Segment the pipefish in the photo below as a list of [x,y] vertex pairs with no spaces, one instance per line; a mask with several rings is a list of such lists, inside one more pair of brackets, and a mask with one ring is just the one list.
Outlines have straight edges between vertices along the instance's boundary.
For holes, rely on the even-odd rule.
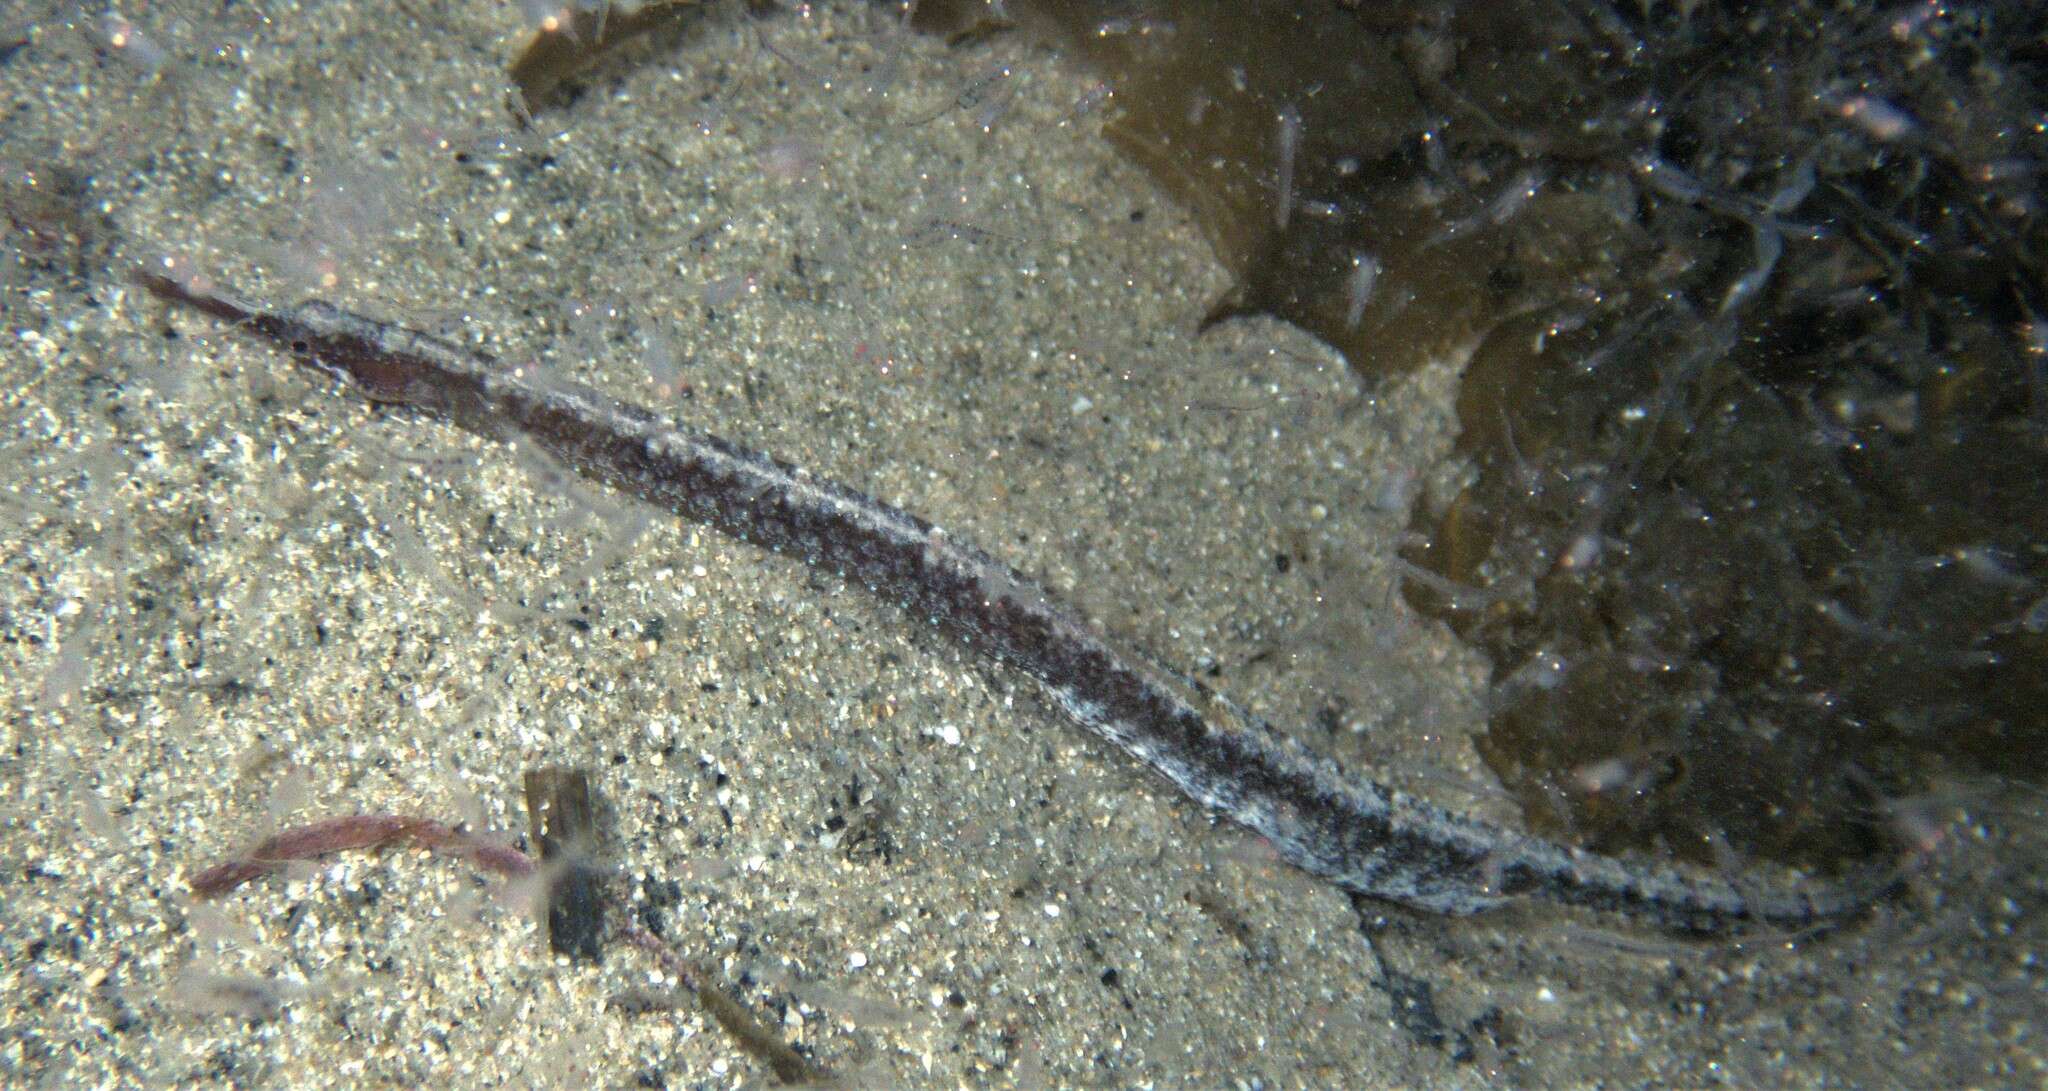
[[1155,771],[1203,807],[1267,839],[1282,859],[1347,891],[1437,913],[1465,916],[1527,894],[1628,915],[1662,927],[1696,933],[1726,932],[1747,925],[1801,929],[1854,915],[1895,885],[1888,873],[1872,872],[1838,882],[1818,879],[1735,881],[1664,864],[1611,858],[1468,818],[1366,779],[1353,777],[1199,686],[1116,649],[1021,572],[918,516],[783,461],[578,384],[526,375],[484,354],[404,326],[355,314],[317,299],[279,310],[140,270],[135,282],[158,298],[211,315],[285,349],[299,362],[344,380],[370,399],[449,421],[486,438],[529,440],[585,476],[743,541],[862,585],[983,656],[1033,678],[1069,719]]

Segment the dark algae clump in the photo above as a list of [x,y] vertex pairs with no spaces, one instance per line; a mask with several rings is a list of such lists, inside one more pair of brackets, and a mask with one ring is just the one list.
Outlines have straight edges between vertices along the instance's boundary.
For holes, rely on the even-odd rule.
[[[1974,770],[2038,780],[2048,763],[2048,646],[2040,603],[2048,590],[2043,478],[2048,462],[2036,316],[2042,308],[2042,17],[2015,6],[1961,8],[1911,29],[1892,15],[1725,16],[1629,27],[1647,43],[1632,79],[1658,107],[1623,169],[1585,180],[1581,193],[1605,188],[1611,227],[1581,209],[1570,231],[1607,241],[1608,269],[1545,269],[1540,257],[1512,267],[1558,299],[1488,330],[1461,387],[1462,450],[1480,470],[1467,490],[1422,526],[1431,542],[1413,556],[1451,579],[1496,593],[1483,610],[1437,610],[1493,658],[1503,682],[1482,751],[1539,823],[1607,848],[1661,842],[1705,860],[1721,836],[1739,851],[1817,865],[1881,847],[1879,796],[1919,793],[1937,773]],[[1541,255],[1544,226],[1531,217],[1513,247]]]
[[[1663,847],[1699,861],[1749,854],[1825,868],[1887,848],[1886,803],[1963,774],[2041,780],[2048,763],[2048,392],[2043,172],[2048,162],[2048,13],[2021,3],[1861,6],[1524,3],[1490,4],[1010,4],[1013,18],[1091,59],[1116,91],[1108,135],[1197,213],[1240,283],[1216,314],[1272,313],[1326,338],[1366,378],[1470,352],[1459,400],[1466,485],[1417,507],[1407,594],[1493,659],[1497,687],[1481,751],[1537,827],[1603,850]],[[926,5],[920,19],[956,31],[942,5]]]

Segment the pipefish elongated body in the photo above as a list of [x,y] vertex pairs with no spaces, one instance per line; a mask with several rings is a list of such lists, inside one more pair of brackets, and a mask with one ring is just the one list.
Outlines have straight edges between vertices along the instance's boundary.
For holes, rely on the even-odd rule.
[[577,384],[523,375],[481,352],[315,300],[277,310],[143,271],[135,282],[157,297],[217,317],[289,351],[299,362],[344,379],[372,400],[400,404],[489,438],[533,441],[579,473],[733,537],[859,584],[984,656],[1032,677],[1074,722],[1145,764],[1207,809],[1267,839],[1284,860],[1347,891],[1444,914],[1473,914],[1525,894],[1627,914],[1662,927],[1711,934],[1750,925],[1801,928],[1852,915],[1886,891],[1890,878],[1743,883],[1654,863],[1610,858],[1471,819],[1351,775],[1197,687],[1114,647],[1020,572],[919,517],[775,458]]

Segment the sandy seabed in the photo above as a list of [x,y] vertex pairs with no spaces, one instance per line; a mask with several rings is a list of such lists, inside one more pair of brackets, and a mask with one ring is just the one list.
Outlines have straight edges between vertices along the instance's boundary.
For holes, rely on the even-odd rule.
[[1383,780],[1497,821],[1516,819],[1473,752],[1487,669],[1399,601],[1387,566],[1414,495],[1443,482],[1456,369],[1446,360],[1366,392],[1327,348],[1276,322],[1194,326],[1228,282],[1190,222],[1098,137],[1104,101],[1089,76],[1012,36],[946,48],[872,9],[819,4],[752,20],[726,8],[522,130],[505,108],[505,65],[528,30],[513,5],[159,5],[118,19],[16,4],[1,17],[8,213],[0,404],[0,1080],[12,1086],[709,1086],[769,1083],[767,1068],[698,1010],[627,1016],[607,1001],[665,982],[654,963],[619,945],[597,966],[554,959],[517,888],[417,850],[336,856],[199,904],[189,876],[284,825],[358,811],[419,814],[521,831],[520,775],[544,763],[588,767],[605,802],[617,888],[727,992],[848,1086],[2036,1085],[2044,1079],[2040,803],[1973,797],[1905,894],[1841,934],[1684,944],[1618,920],[1533,904],[1467,921],[1358,911],[1059,719],[1027,681],[977,663],[862,591],[575,482],[534,454],[366,404],[198,315],[167,312],[123,281],[146,263],[282,302],[314,294],[596,385],[900,503],[1035,575],[1103,626],[1325,746],[1331,722]]

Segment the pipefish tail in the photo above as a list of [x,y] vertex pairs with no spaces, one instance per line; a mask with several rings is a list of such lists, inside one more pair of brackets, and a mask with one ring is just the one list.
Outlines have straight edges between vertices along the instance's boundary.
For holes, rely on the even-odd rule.
[[1735,882],[1666,865],[1606,857],[1467,818],[1341,770],[1206,692],[1113,647],[1022,573],[924,519],[796,466],[580,385],[522,374],[483,354],[421,332],[355,314],[317,300],[278,310],[138,270],[135,282],[164,301],[202,311],[282,347],[300,362],[345,379],[368,397],[445,419],[485,437],[534,442],[582,474],[745,542],[863,585],[983,656],[1032,677],[1074,722],[1148,766],[1201,805],[1267,839],[1285,861],[1348,891],[1442,914],[1471,914],[1526,894],[1626,914],[1660,926],[1695,933],[1723,932],[1749,925],[1798,929],[1853,915],[1889,889],[1892,879],[1875,874],[1838,883],[1818,880]]

